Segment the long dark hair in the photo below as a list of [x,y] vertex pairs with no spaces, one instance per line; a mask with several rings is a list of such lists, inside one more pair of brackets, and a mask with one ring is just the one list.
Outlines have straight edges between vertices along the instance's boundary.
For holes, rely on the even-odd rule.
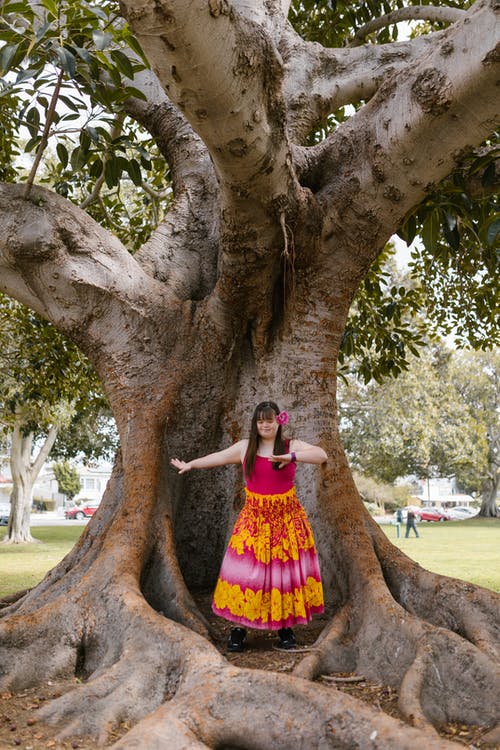
[[[265,401],[257,404],[252,418],[248,445],[245,457],[245,476],[250,477],[253,473],[259,445],[259,436],[257,428],[257,421],[261,419],[267,419],[280,413],[280,409],[274,401]],[[283,455],[286,451],[286,444],[282,434],[282,425],[279,425],[277,433],[275,437],[273,452],[276,455]],[[273,469],[278,470],[280,465],[273,462]]]

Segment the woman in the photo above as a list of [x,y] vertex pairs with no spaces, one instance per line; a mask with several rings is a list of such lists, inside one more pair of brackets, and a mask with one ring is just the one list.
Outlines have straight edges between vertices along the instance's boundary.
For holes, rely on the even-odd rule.
[[308,623],[314,614],[324,612],[324,601],[318,561],[311,529],[306,515],[296,496],[294,482],[296,463],[322,464],[328,459],[324,449],[296,439],[284,440],[281,427],[288,423],[288,414],[280,411],[275,402],[265,401],[257,405],[253,414],[249,438],[241,440],[226,449],[186,462],[173,458],[170,463],[182,474],[194,469],[202,469],[241,462],[245,478],[245,504],[238,517],[223,560],[212,604],[213,613],[239,625],[231,630],[228,645],[229,651],[243,651],[247,634],[244,625],[256,629],[278,630],[280,649],[291,649],[297,645],[291,625]]

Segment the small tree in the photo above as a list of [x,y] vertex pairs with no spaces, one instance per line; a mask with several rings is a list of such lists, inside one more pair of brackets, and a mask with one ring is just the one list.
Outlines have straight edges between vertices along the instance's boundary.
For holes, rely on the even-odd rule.
[[[4,543],[19,543],[36,541],[30,533],[30,515],[33,497],[33,486],[47,458],[53,449],[59,455],[71,455],[89,443],[89,434],[100,434],[95,425],[107,405],[98,379],[89,362],[73,344],[50,324],[24,306],[0,293],[0,422],[0,428],[10,444],[10,465],[13,482],[10,519]],[[103,452],[110,447],[107,437],[95,452]],[[94,430],[82,429],[90,423],[94,424]]]
[[80,490],[80,480],[79,475],[75,467],[72,467],[67,460],[53,464],[54,474],[58,483],[59,492],[65,495],[68,501],[72,501],[74,497]]

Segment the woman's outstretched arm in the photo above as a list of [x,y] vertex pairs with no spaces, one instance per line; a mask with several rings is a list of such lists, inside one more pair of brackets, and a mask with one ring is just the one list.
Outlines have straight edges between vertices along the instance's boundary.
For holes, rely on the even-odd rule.
[[206,469],[229,464],[237,464],[242,462],[245,454],[248,440],[241,440],[227,448],[186,462],[176,458],[171,459],[170,464],[181,474],[185,473],[193,469]]

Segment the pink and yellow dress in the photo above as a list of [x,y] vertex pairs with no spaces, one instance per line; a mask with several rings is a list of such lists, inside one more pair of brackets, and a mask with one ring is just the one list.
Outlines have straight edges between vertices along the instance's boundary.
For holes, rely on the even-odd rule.
[[245,504],[236,521],[222,564],[212,603],[214,613],[239,625],[257,629],[275,630],[309,622],[313,614],[324,612],[324,600],[318,560],[311,528],[305,512],[296,495],[294,483],[296,464],[290,463],[279,471],[274,470],[266,457],[257,456],[253,476],[246,479]]

